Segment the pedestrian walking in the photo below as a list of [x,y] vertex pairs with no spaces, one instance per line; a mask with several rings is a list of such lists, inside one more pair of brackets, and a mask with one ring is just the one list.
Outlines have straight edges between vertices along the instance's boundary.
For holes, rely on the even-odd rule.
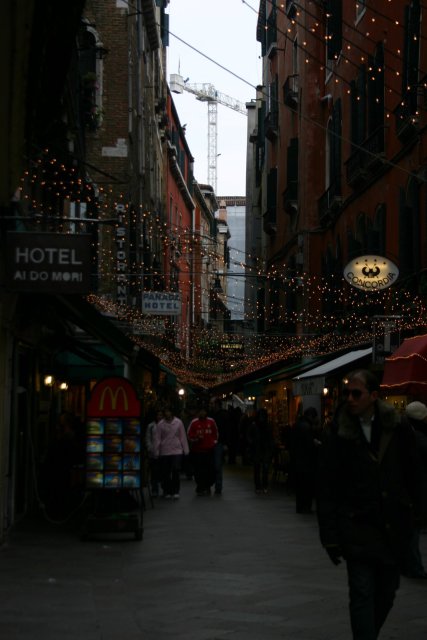
[[211,488],[215,482],[215,475],[214,456],[215,446],[218,441],[218,429],[214,419],[208,416],[206,407],[204,405],[199,409],[198,416],[192,420],[187,430],[187,434],[190,447],[190,451],[196,484],[196,492],[198,496],[206,496],[211,494]]
[[159,457],[155,457],[154,438],[155,430],[158,424],[163,417],[163,410],[157,410],[154,417],[147,426],[145,437],[145,442],[149,468],[149,479],[151,495],[153,497],[158,497],[161,477],[160,476],[160,464]]
[[415,401],[408,404],[405,411],[410,423],[414,430],[421,471],[420,502],[420,507],[419,518],[415,524],[413,534],[410,540],[403,572],[406,577],[417,579],[427,579],[427,573],[424,567],[422,556],[420,549],[420,538],[422,527],[426,526],[427,520],[427,407],[423,402]]
[[229,428],[228,441],[227,445],[228,449],[227,456],[227,462],[232,465],[236,464],[237,458],[239,451],[239,428],[240,422],[242,415],[242,410],[238,407],[229,406],[228,408]]
[[253,477],[255,493],[268,493],[270,472],[275,445],[272,426],[268,418],[268,413],[264,408],[260,408],[254,415],[247,429],[247,435],[249,455],[253,465]]
[[159,458],[159,466],[163,496],[168,499],[171,498],[178,499],[180,492],[180,475],[183,456],[188,455],[189,451],[188,443],[183,423],[181,419],[175,416],[171,408],[167,407],[164,411],[164,417],[158,422],[154,431],[154,441],[153,445],[154,457]]
[[218,440],[215,446],[214,453],[215,483],[215,494],[219,495],[222,494],[223,486],[223,473],[224,459],[228,452],[228,446],[230,430],[230,418],[229,413],[226,409],[222,408],[220,401],[215,401],[212,417],[217,425],[218,433]]
[[318,448],[320,444],[319,435],[319,420],[318,413],[315,407],[308,407],[297,421],[294,429],[292,450],[291,454],[293,458],[294,483],[296,506],[296,512],[302,514],[311,513],[314,499]]
[[400,571],[409,539],[413,530],[414,502],[417,491],[417,464],[414,434],[406,418],[398,414],[391,405],[378,399],[379,382],[370,370],[359,370],[348,374],[343,391],[345,401],[336,411],[330,437],[320,449],[317,504],[320,539],[333,563],[338,565],[344,558],[348,575],[350,620],[354,640],[376,640],[393,604],[400,580]]

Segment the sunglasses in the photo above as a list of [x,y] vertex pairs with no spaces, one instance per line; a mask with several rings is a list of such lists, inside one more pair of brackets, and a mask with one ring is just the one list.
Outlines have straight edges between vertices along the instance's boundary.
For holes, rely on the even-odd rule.
[[361,396],[363,392],[359,389],[352,389],[344,388],[342,392],[343,396],[346,398],[350,397],[350,394],[355,400],[360,399]]

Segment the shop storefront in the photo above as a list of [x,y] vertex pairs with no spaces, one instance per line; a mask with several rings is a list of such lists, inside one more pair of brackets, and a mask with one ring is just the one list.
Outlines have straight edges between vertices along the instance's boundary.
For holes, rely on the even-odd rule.
[[328,421],[339,400],[343,375],[356,367],[369,366],[372,359],[372,347],[359,350],[351,351],[298,375],[293,378],[293,393],[295,397],[300,399],[300,412],[311,407],[315,407],[323,422]]
[[403,412],[409,401],[418,400],[427,403],[427,335],[421,335],[405,339],[399,348],[389,357],[385,359],[383,377],[381,387],[382,392],[386,400],[392,404],[398,411]]
[[10,365],[7,377],[9,383],[5,391],[9,411],[2,438],[8,444],[1,462],[8,470],[7,482],[2,488],[4,511],[3,531],[7,530],[18,518],[32,510],[37,510],[44,499],[39,481],[42,469],[58,429],[58,417],[65,410],[74,416],[76,426],[84,422],[86,405],[91,390],[98,380],[106,376],[117,375],[131,379],[141,398],[158,384],[160,366],[158,358],[135,344],[108,318],[99,313],[84,297],[77,295],[58,295],[19,293],[14,296],[14,307],[9,325]]

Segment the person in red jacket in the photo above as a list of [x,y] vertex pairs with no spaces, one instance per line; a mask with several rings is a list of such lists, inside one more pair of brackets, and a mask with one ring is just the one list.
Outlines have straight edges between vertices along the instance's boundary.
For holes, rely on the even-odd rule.
[[207,415],[207,408],[203,406],[199,410],[198,417],[193,419],[188,427],[187,434],[196,484],[196,491],[197,495],[202,496],[210,495],[211,491],[211,487],[215,481],[214,452],[215,446],[218,441],[218,429],[215,420]]

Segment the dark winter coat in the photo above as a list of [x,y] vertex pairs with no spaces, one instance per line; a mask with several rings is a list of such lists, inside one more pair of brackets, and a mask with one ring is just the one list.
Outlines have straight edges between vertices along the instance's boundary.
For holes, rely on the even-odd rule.
[[368,561],[399,562],[414,525],[414,510],[419,480],[414,433],[406,419],[399,416],[390,404],[377,400],[373,425],[373,445],[368,444],[361,428],[359,419],[348,412],[345,405],[338,409],[329,441],[323,445],[319,463],[317,509],[321,542],[324,546],[339,545],[345,557]]
[[409,418],[409,422],[414,429],[418,456],[420,463],[420,497],[419,520],[420,526],[427,526],[427,424],[423,421],[415,420]]
[[272,426],[268,420],[262,416],[256,416],[253,421],[249,424],[247,432],[247,438],[250,458],[253,463],[258,463],[269,464],[272,460],[275,444]]
[[317,462],[317,448],[315,444],[315,432],[312,421],[303,415],[296,423],[292,439],[292,446],[291,453],[293,465],[293,469],[298,473],[315,473]]

